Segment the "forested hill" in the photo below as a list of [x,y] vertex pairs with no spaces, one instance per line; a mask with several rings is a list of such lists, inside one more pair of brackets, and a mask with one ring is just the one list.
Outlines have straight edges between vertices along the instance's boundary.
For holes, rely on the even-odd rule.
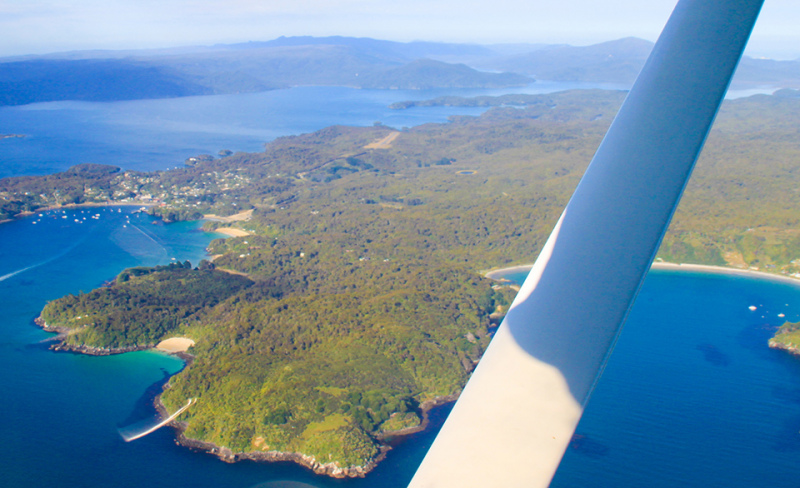
[[[239,153],[220,158],[196,158],[184,169],[148,174],[89,168],[94,181],[83,197],[103,194],[119,201],[159,201],[153,212],[176,218],[194,213],[229,215],[252,207],[251,219],[234,223],[209,222],[207,226],[232,225],[251,234],[212,242],[215,269],[246,274],[237,291],[190,307],[178,293],[175,309],[160,307],[159,330],[146,329],[125,312],[133,298],[143,304],[162,304],[154,294],[176,293],[173,280],[201,285],[212,267],[133,274],[102,290],[53,302],[46,310],[47,322],[80,324],[83,331],[68,340],[122,346],[179,334],[196,340],[194,364],[172,379],[162,401],[173,410],[193,396],[199,400],[185,415],[186,436],[229,448],[233,452],[296,452],[311,456],[320,472],[359,474],[378,455],[380,434],[417,424],[422,403],[458,393],[492,334],[492,312],[503,312],[513,293],[480,277],[479,270],[534,261],[623,99],[624,92],[576,91],[521,99],[521,108],[497,107],[478,117],[454,117],[448,124],[430,124],[400,131],[386,127],[332,127],[310,134],[281,138],[267,145],[263,153]],[[726,101],[658,256],[671,261],[754,267],[789,274],[797,272],[800,255],[800,98],[790,90],[776,95]],[[48,199],[58,191],[34,177],[9,187],[0,179],[0,196],[8,203],[24,197],[25,185],[32,185]],[[95,324],[116,324],[102,330]]]

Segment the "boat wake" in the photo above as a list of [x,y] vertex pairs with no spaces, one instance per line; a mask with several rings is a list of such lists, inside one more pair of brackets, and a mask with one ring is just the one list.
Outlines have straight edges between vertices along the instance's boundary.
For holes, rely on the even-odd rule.
[[160,243],[155,239],[150,234],[146,232],[138,226],[134,224],[131,224],[132,227],[137,230],[147,238],[159,247],[160,247],[166,251],[166,250],[162,244]]
[[126,442],[130,442],[150,434],[151,433],[168,424],[189,408],[192,404],[196,402],[196,398],[188,399],[188,403],[179,409],[169,417],[155,424],[145,428],[142,428],[134,425],[118,429],[121,436]]
[[74,249],[84,241],[85,237],[84,238],[75,243],[61,252],[47,259],[35,264],[25,267],[4,275],[0,277],[0,282],[4,281],[17,275],[36,268],[43,266],[52,262],[64,256]]
[[119,229],[112,238],[115,243],[123,250],[132,256],[143,257],[149,260],[154,259],[158,261],[162,260],[168,257],[169,253],[168,249],[155,237],[151,233],[129,220],[123,228]]
[[42,265],[46,263],[40,263],[40,264],[29,266],[25,268],[20,269],[2,276],[0,276],[0,282],[5,281],[5,280],[17,275],[26,271]]

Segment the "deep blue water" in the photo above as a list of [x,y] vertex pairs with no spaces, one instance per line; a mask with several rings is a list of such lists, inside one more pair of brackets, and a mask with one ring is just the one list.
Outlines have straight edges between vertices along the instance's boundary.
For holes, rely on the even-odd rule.
[[653,487],[702,486],[750,487],[757,486],[786,487],[798,486],[800,451],[800,358],[767,347],[767,340],[784,321],[800,321],[800,285],[712,274],[654,270],[648,278],[604,374],[588,406],[577,433],[586,435],[585,449],[571,449],[565,457],[552,486],[594,486],[599,476],[603,486],[644,486]]
[[[785,320],[800,321],[800,285],[746,277],[693,272],[656,270],[650,273],[606,369],[577,429],[578,436],[567,452],[551,486],[556,487],[597,486],[632,487],[719,486],[743,488],[757,486],[798,487],[797,463],[800,458],[800,359],[785,352],[769,349],[766,342]],[[507,278],[521,283],[526,273],[508,274]]]
[[[32,323],[47,300],[99,286],[125,267],[201,259],[211,238],[191,223],[164,225],[130,208],[50,212],[0,225],[0,435],[0,486],[105,487],[177,486],[210,487],[405,487],[435,434],[435,428],[401,443],[368,479],[340,481],[321,478],[291,464],[222,463],[215,458],[176,446],[168,428],[126,445],[116,428],[153,417],[152,399],[167,376],[181,370],[180,360],[148,351],[108,357],[91,357],[48,351],[47,335]],[[785,320],[800,320],[800,288],[795,285],[730,276],[660,271],[651,274],[577,431],[581,436],[567,453],[552,486],[665,486],[796,487],[800,454],[800,359],[766,347],[767,338]],[[31,138],[0,141],[0,172],[39,173],[90,160],[142,169],[165,168],[199,152],[258,149],[263,141],[279,135],[317,129],[334,122],[369,124],[376,120],[399,126],[444,119],[453,109],[389,112],[385,104],[409,98],[428,98],[433,93],[370,92],[365,90],[310,88],[263,94],[178,100],[89,104],[66,102],[0,109],[0,133],[30,132]],[[436,410],[437,426],[449,409]],[[310,121],[306,110],[322,115]],[[259,106],[261,98],[278,97]]]

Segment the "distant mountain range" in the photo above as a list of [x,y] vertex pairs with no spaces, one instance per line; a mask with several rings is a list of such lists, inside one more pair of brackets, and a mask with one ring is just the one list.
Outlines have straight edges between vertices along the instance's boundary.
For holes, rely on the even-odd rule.
[[[479,69],[510,71],[545,80],[632,84],[655,44],[641,39],[630,37],[593,45],[580,47],[565,45],[544,46],[529,52],[491,58],[476,59],[472,65]],[[747,88],[760,86],[789,87],[795,88],[800,87],[800,60],[786,61],[753,58],[745,56],[742,60],[732,84],[736,88]]]
[[[588,46],[517,44],[483,46],[479,45],[424,42],[404,43],[363,38],[339,37],[282,37],[271,41],[213,46],[131,51],[83,51],[0,59],[0,105],[15,105],[54,100],[79,100],[102,101],[176,97],[213,94],[255,92],[300,85],[333,85],[387,89],[471,88],[497,88],[529,85],[535,79],[624,84],[632,83],[654,44],[634,37]],[[780,61],[745,58],[734,81],[736,87],[770,86],[800,88],[800,61]]]
[[578,47],[566,45],[547,46],[530,52],[486,59],[475,63],[484,69],[509,70],[542,79],[554,81],[568,81],[599,82],[631,84],[635,79],[653,47],[653,43],[638,38],[627,38],[598,44]]

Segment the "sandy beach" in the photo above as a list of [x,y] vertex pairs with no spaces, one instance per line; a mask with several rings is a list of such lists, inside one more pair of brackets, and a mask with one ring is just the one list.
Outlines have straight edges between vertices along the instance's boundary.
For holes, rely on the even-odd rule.
[[732,275],[747,276],[755,278],[771,280],[800,285],[800,279],[784,275],[746,269],[733,268],[718,266],[693,264],[658,262],[652,265],[651,269],[680,270]]
[[[661,262],[656,262],[652,264],[651,269],[670,270],[689,271],[742,276],[746,276],[760,279],[764,279],[800,285],[800,279],[784,275],[776,274],[760,271],[709,265],[677,263]],[[530,270],[533,265],[521,265],[489,271],[483,274],[488,278],[499,281],[503,280],[503,275],[522,272]]]
[[192,339],[180,337],[174,337],[162,341],[156,345],[156,349],[165,352],[173,354],[181,352],[185,352],[196,343]]
[[232,227],[224,227],[222,228],[218,228],[213,230],[213,232],[221,233],[233,237],[244,237],[252,234],[241,229],[236,228]]

